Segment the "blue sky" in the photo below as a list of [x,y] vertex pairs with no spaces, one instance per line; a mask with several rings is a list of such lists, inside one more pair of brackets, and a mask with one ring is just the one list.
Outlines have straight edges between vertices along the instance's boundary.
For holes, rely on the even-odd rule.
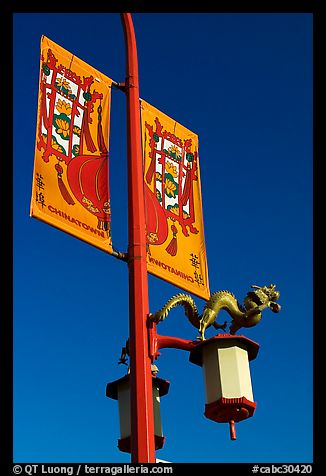
[[[230,441],[227,425],[215,423],[203,417],[205,398],[202,370],[188,361],[188,352],[164,348],[158,360],[159,376],[171,382],[169,394],[161,399],[163,430],[167,441],[156,457],[173,462],[304,462],[311,462],[313,457],[312,411],[313,407],[312,354],[313,349],[312,276],[312,13],[134,13],[133,17],[138,45],[140,92],[142,98],[198,134],[206,244],[211,292],[223,289],[231,290],[241,302],[252,284],[265,285],[276,283],[281,295],[282,310],[278,315],[266,310],[261,324],[242,333],[260,344],[258,356],[251,364],[251,377],[257,409],[253,417],[237,424],[237,441]],[[35,140],[40,48],[40,39],[43,34],[117,82],[125,80],[125,53],[122,27],[118,13],[15,13],[14,19],[13,57],[14,77],[14,308],[14,462],[129,462],[131,456],[118,450],[119,427],[117,402],[105,396],[106,384],[122,376],[127,368],[117,364],[121,349],[128,336],[128,276],[126,264],[83,242],[43,223],[29,217]],[[113,246],[122,252],[127,250],[127,173],[124,93],[113,90],[111,117],[110,154],[110,174]],[[181,309],[174,309],[158,329],[160,333],[195,340],[196,332],[185,318]],[[149,302],[152,313],[181,290],[149,274]],[[205,301],[195,297],[198,308],[202,310]]]

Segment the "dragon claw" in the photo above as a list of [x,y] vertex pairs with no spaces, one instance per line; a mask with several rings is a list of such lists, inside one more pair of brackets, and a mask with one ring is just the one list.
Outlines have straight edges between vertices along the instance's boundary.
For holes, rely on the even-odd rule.
[[213,323],[213,327],[216,329],[223,329],[225,332],[227,325],[227,321],[225,321],[224,324],[219,324],[215,322]]

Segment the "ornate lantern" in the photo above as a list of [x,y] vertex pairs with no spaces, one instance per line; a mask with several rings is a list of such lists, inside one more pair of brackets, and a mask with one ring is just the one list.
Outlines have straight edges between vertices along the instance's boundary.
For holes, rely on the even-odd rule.
[[[123,377],[113,382],[107,384],[106,391],[106,396],[113,399],[118,400],[119,407],[120,429],[120,438],[118,441],[118,448],[123,452],[131,453],[131,432],[130,409],[130,375],[128,374]],[[170,382],[157,377],[153,374],[152,379],[152,393],[153,399],[154,421],[155,450],[162,449],[166,438],[163,436],[160,409],[160,398],[168,393]]]
[[235,423],[252,416],[256,408],[256,404],[253,400],[253,395],[250,374],[249,361],[255,359],[258,353],[259,345],[255,342],[241,335],[237,336],[229,334],[222,334],[206,340],[196,346],[190,353],[189,361],[203,367],[205,383],[206,395],[205,416],[213,421],[230,424],[230,436],[232,440],[236,440]]

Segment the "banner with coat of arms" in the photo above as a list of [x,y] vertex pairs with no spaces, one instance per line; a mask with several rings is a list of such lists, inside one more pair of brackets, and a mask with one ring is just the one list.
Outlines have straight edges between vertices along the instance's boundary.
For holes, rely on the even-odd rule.
[[37,124],[32,193],[30,215],[112,254],[110,201],[108,174],[109,174],[108,150],[111,92],[112,80],[101,73],[46,37],[42,36],[41,45]]
[[143,147],[144,185],[146,221],[147,259],[147,271],[165,280],[206,300],[210,296],[202,209],[201,188],[198,149],[198,136],[145,101],[141,99],[142,141]]

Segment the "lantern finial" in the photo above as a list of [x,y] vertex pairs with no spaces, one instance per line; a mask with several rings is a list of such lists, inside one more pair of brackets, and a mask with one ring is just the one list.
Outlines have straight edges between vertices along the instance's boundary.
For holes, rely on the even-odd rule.
[[230,420],[229,422],[230,432],[230,436],[231,440],[236,440],[236,435],[235,424],[234,420]]

